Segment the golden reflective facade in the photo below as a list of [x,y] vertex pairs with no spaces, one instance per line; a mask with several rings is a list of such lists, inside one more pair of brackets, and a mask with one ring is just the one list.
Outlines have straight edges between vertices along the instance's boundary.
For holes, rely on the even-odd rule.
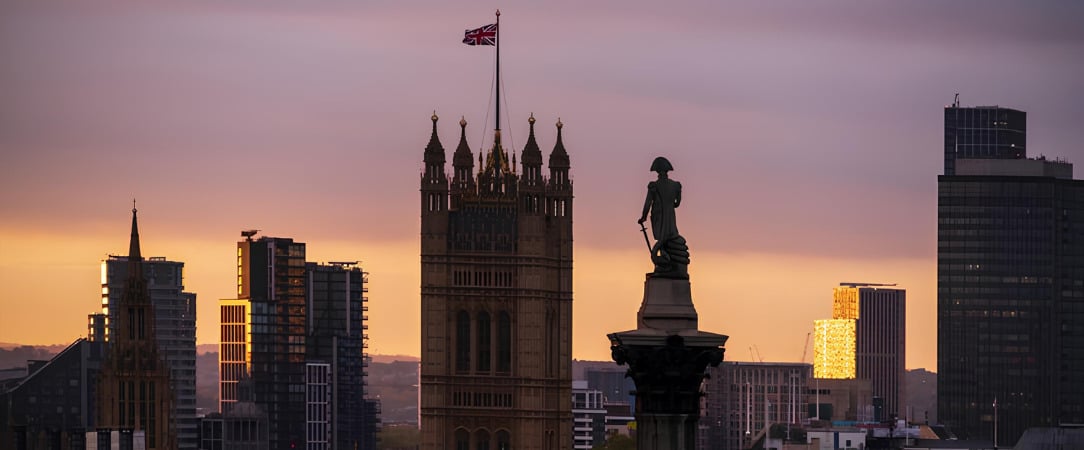
[[852,287],[837,287],[833,289],[833,319],[860,319],[860,314],[859,289]]
[[856,347],[855,343],[856,331],[856,321],[852,319],[826,319],[815,321],[814,368],[814,378],[845,379],[856,378]]

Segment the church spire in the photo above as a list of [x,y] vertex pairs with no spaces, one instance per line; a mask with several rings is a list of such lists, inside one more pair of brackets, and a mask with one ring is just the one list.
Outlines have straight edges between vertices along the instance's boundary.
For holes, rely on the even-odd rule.
[[141,255],[139,238],[137,220],[137,211],[135,199],[133,199],[132,219],[130,245],[128,256],[129,264],[139,264],[142,260]]

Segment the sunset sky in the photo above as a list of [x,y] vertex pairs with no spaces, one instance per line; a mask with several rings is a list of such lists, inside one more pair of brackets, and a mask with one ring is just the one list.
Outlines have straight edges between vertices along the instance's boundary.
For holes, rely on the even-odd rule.
[[198,343],[218,342],[217,301],[235,295],[235,244],[244,228],[307,243],[310,261],[361,260],[369,276],[370,353],[419,354],[419,173],[434,109],[449,160],[458,138],[458,119],[466,116],[470,144],[476,151],[491,140],[493,48],[461,45],[463,30],[493,22],[494,8],[501,8],[505,141],[522,150],[530,113],[538,119],[537,139],[548,156],[561,117],[575,185],[574,357],[581,359],[610,359],[606,333],[634,328],[645,272],[652,270],[637,223],[652,158],[667,155],[685,189],[677,223],[691,246],[693,295],[702,329],[729,335],[727,360],[749,360],[754,345],[765,361],[798,361],[814,319],[831,317],[831,289],[840,282],[897,283],[907,291],[907,367],[936,369],[936,176],[942,169],[942,110],[959,91],[963,106],[998,104],[1027,111],[1029,155],[1067,158],[1084,172],[1084,3],[971,1],[845,2],[599,2],[291,1],[265,0],[131,2],[1,1],[0,8],[0,342],[64,344],[86,334],[87,314],[100,311],[99,261],[127,250],[132,197],[138,198],[143,254],[186,262],[186,290],[198,293]]

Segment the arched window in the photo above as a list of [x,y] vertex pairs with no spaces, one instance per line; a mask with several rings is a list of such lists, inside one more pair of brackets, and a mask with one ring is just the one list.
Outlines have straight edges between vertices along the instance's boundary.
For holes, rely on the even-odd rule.
[[506,430],[499,430],[496,434],[496,441],[497,445],[496,450],[511,450],[511,440],[509,432]]
[[512,351],[511,338],[511,329],[512,327],[509,313],[505,311],[498,312],[497,325],[497,372],[506,374],[511,373],[511,355]]
[[455,431],[455,450],[470,450],[469,440],[470,436],[467,430],[460,428]]
[[491,323],[489,314],[483,311],[478,314],[477,323],[477,332],[476,330],[478,358],[477,369],[480,372],[489,372],[491,369]]
[[458,312],[456,320],[456,363],[455,367],[457,372],[465,372],[470,370],[470,315],[465,311],[462,310]]
[[475,440],[476,450],[490,450],[490,437],[489,433],[485,430],[478,430],[475,434]]

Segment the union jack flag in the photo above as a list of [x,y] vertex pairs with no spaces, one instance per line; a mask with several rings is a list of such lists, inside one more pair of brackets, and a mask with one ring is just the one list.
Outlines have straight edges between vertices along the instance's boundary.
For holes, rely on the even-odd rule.
[[497,24],[491,24],[475,29],[465,30],[465,36],[462,43],[472,46],[477,45],[495,45],[497,36]]

